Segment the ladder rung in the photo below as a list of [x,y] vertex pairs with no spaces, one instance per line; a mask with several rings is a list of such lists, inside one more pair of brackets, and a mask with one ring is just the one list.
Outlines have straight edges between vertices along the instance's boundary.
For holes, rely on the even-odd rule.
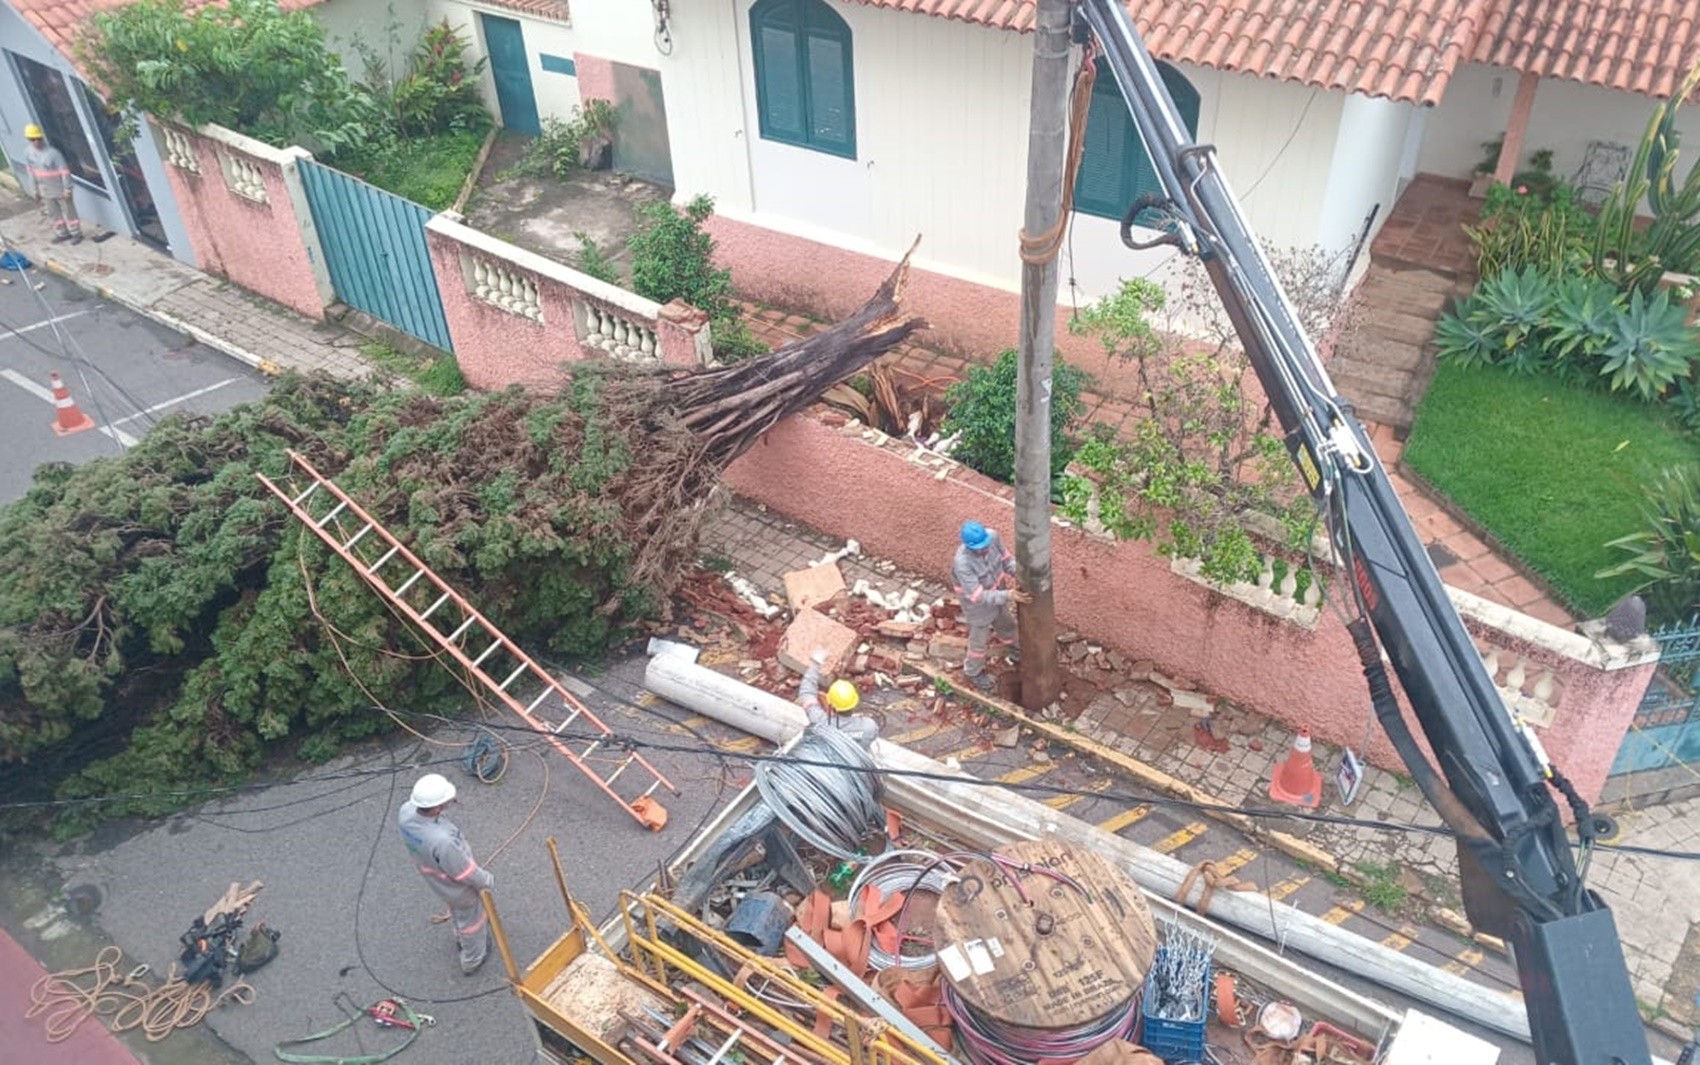
[[586,758],[603,744],[603,740],[598,739],[594,741],[586,748],[577,755],[581,760]]
[[315,481],[297,496],[290,500],[291,506],[298,506],[313,494],[320,486],[319,482]]
[[421,621],[426,620],[438,609],[451,598],[450,593],[444,592],[435,602],[420,615]]
[[651,796],[661,785],[660,780],[656,779],[652,783],[643,793],[644,797]]
[[557,735],[564,731],[582,712],[576,708],[568,717],[555,726],[554,731]]
[[321,518],[314,523],[316,528],[323,528],[347,507],[347,501],[339,501],[335,507]]
[[498,639],[493,641],[472,663],[473,667],[478,667],[486,659],[496,651],[502,648],[504,642]]
[[398,600],[410,589],[412,585],[425,575],[425,570],[421,569],[410,577],[398,588],[393,591],[392,596]]
[[618,777],[629,767],[636,761],[637,756],[635,753],[630,755],[608,776],[604,780],[604,784],[611,786]]
[[553,688],[545,687],[543,691],[527,706],[526,711],[528,715],[537,709],[553,692]]
[[470,616],[458,627],[449,635],[445,638],[447,642],[453,643],[472,626],[477,623],[478,619],[476,615]]
[[376,561],[366,569],[367,574],[373,574],[382,567],[401,550],[401,546],[396,544]]
[[505,691],[509,684],[528,670],[528,665],[522,662],[498,687],[497,691]]
[[368,522],[350,539],[343,545],[345,550],[351,550],[354,546],[357,543],[373,530],[374,526]]

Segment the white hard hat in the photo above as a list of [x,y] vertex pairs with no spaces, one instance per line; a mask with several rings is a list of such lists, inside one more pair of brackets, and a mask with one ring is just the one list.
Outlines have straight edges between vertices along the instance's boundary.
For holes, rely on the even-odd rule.
[[415,806],[421,808],[429,808],[442,805],[454,799],[456,794],[455,786],[442,775],[433,773],[421,777],[414,786],[410,798]]

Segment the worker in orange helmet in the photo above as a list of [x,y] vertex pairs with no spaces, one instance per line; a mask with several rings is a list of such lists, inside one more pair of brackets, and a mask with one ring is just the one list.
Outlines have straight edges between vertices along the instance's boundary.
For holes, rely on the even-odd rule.
[[811,655],[811,663],[800,684],[798,702],[807,714],[811,727],[835,727],[864,747],[868,747],[879,734],[879,723],[870,717],[850,714],[859,704],[859,694],[853,683],[846,679],[835,680],[826,691],[824,708],[820,692],[821,673],[826,659],[826,651],[818,649]]

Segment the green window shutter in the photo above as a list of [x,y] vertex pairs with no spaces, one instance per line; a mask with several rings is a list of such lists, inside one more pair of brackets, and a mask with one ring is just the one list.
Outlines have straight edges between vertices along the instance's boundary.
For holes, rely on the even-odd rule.
[[[1086,142],[1075,187],[1075,210],[1081,213],[1119,220],[1139,196],[1162,191],[1156,172],[1112,73],[1100,58],[1087,121]],[[1181,72],[1165,63],[1158,63],[1159,71],[1190,133],[1196,134],[1200,97]]]
[[854,71],[849,27],[823,0],[760,0],[750,9],[750,17],[760,129],[763,138],[855,158]]

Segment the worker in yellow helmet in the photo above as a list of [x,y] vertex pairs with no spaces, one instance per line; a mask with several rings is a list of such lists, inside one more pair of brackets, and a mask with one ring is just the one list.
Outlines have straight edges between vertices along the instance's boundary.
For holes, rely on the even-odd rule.
[[835,727],[866,748],[879,734],[879,724],[871,717],[849,713],[859,705],[859,694],[853,683],[846,679],[835,680],[827,689],[824,708],[820,693],[821,672],[826,660],[826,651],[817,649],[811,656],[811,663],[800,684],[798,701],[807,713],[811,727]]
[[32,122],[24,130],[28,146],[25,158],[26,169],[31,179],[34,198],[44,206],[54,225],[53,243],[82,243],[81,223],[75,207],[70,169],[62,152],[47,141],[43,129]]

